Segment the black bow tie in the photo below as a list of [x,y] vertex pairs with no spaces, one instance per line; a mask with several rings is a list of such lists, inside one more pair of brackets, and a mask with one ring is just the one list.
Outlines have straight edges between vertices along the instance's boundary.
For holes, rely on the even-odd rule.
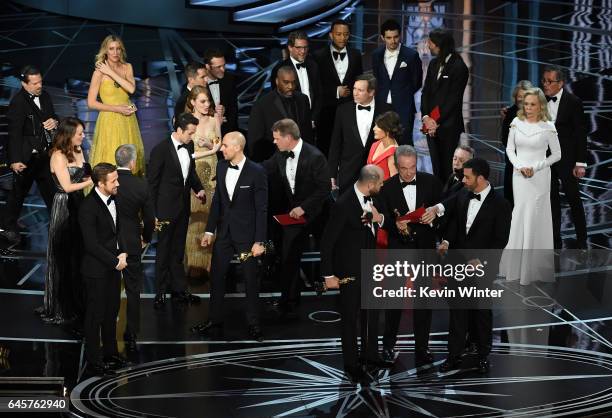
[[234,165],[230,163],[229,164],[229,168],[232,169],[239,170],[239,166],[238,165]]
[[215,84],[219,84],[219,80],[212,80],[214,81],[209,81],[208,84],[209,86]]
[[109,196],[106,202],[107,206],[110,206],[111,202],[112,202],[116,199],[115,198],[114,196],[110,196],[110,198]]
[[557,101],[557,97],[555,96],[546,96],[547,103],[548,102],[552,101],[555,102]]
[[293,151],[284,151],[280,153],[283,154],[281,155],[287,159],[290,158],[295,158],[295,155]]
[[333,51],[332,53],[335,60],[336,60],[340,59],[341,61],[345,58],[346,54],[345,52],[339,52]]
[[296,63],[295,65],[297,70],[300,70],[302,68],[306,68],[306,67],[305,63]]
[[177,151],[181,149],[182,148],[188,149],[186,144],[181,144],[177,146]]
[[471,193],[470,191],[469,196],[470,201],[471,199],[475,199],[479,201],[481,200],[481,196],[480,194],[476,194],[472,192]]
[[407,182],[401,181],[400,182],[401,187],[404,188],[409,185],[416,186],[416,179],[414,179],[412,180]]
[[357,106],[358,110],[364,110],[369,111],[371,110],[371,106],[363,106],[359,105]]
[[372,201],[372,197],[370,196],[363,196],[363,198],[364,204],[370,201],[370,202]]

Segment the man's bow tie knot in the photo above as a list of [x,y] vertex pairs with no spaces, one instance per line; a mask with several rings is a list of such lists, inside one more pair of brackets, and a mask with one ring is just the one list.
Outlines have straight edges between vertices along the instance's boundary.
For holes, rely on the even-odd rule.
[[333,51],[333,56],[335,60],[341,59],[339,60],[341,61],[345,58],[346,54],[345,52],[339,52]]
[[479,201],[481,200],[481,195],[479,194],[475,194],[477,193],[470,192],[469,196],[470,200],[473,199],[475,199]]
[[177,151],[181,149],[182,148],[188,149],[186,144],[181,144],[177,146]]
[[416,179],[414,179],[412,180],[407,182],[401,181],[400,182],[401,187],[404,188],[409,185],[416,186]]
[[363,198],[364,204],[368,202],[371,202],[372,201],[372,197],[370,196],[363,196]]
[[371,110],[371,106],[363,106],[359,105],[357,106],[358,110],[364,110],[369,111]]
[[110,196],[110,198],[109,196],[106,202],[107,206],[111,206],[110,205],[115,199],[115,197],[114,196]]
[[291,158],[295,158],[295,155],[293,151],[283,151],[282,154],[286,159]]
[[306,67],[305,63],[296,63],[296,65],[295,65],[297,70],[300,70],[302,68],[306,68]]
[[210,85],[219,84],[219,80],[211,80],[213,81],[209,81],[208,83],[209,87]]
[[547,103],[548,102],[552,101],[555,102],[557,101],[557,97],[555,96],[546,96]]
[[234,165],[231,163],[229,163],[229,168],[232,169],[239,170],[239,166],[238,165]]

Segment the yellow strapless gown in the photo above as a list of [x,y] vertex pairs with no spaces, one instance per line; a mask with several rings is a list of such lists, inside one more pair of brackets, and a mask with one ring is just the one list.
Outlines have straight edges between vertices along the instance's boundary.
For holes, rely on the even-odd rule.
[[[119,113],[113,112],[101,111],[98,116],[95,128],[90,156],[90,163],[92,167],[101,162],[105,162],[116,164],[115,159],[115,151],[120,145],[127,144],[135,144],[137,153],[136,175],[144,176],[145,166],[145,157],[143,144],[136,115],[125,116]],[[130,104],[129,95],[120,87],[116,87],[113,80],[109,79],[103,79],[100,86],[99,95],[103,103],[109,105],[119,105]]]

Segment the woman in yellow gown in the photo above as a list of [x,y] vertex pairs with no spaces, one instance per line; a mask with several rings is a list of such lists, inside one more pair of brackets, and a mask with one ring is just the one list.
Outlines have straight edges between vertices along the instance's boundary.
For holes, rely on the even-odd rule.
[[[92,76],[87,98],[88,108],[99,111],[94,133],[92,148],[90,154],[90,161],[92,166],[101,162],[115,163],[115,151],[122,144],[135,144],[137,151],[136,174],[140,176],[144,175],[144,149],[137,119],[135,113],[137,109],[129,100],[129,95],[135,92],[136,86],[131,64],[126,62],[126,53],[124,45],[120,38],[114,35],[109,35],[103,40],[99,52],[96,56],[96,69]],[[97,100],[99,95],[101,101]]]
[[192,194],[191,201],[191,211],[185,251],[185,265],[191,277],[201,277],[205,271],[209,271],[212,253],[210,248],[204,248],[200,247],[200,241],[207,222],[215,186],[217,158],[216,154],[221,145],[220,136],[220,127],[222,115],[215,112],[215,106],[211,93],[207,86],[194,86],[190,92],[186,102],[185,111],[193,114],[199,121],[193,138],[194,146],[194,157],[196,164],[196,172],[201,181],[207,197],[205,205]]

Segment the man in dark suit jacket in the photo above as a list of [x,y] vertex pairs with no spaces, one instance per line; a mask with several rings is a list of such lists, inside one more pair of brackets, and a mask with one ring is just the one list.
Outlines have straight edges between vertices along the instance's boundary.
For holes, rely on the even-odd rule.
[[[436,58],[432,59],[429,64],[421,98],[421,110],[424,128],[427,132],[427,139],[434,174],[444,183],[450,174],[453,153],[459,142],[460,135],[464,130],[464,125],[462,111],[464,91],[468,81],[469,73],[467,67],[460,56],[455,52],[454,41],[451,33],[441,29],[435,29],[430,34],[428,41],[428,46],[431,52]],[[439,118],[436,122],[431,115],[436,107],[439,111]]]
[[185,108],[187,98],[191,89],[197,85],[202,86],[206,86],[206,70],[205,65],[199,62],[190,62],[185,66],[184,73],[186,80],[186,82],[181,89],[181,93],[175,104],[174,111],[174,117],[175,117],[186,111]]
[[217,163],[217,180],[205,234],[202,241],[204,247],[210,246],[215,235],[216,239],[214,243],[211,270],[211,295],[208,322],[192,327],[192,331],[208,337],[219,338],[223,336],[223,301],[225,293],[226,274],[234,253],[251,252],[253,256],[241,263],[245,281],[247,298],[246,313],[249,337],[258,341],[263,341],[259,320],[258,301],[257,267],[255,258],[264,253],[263,243],[267,233],[267,182],[265,170],[258,164],[247,159],[244,154],[246,140],[240,132],[231,132],[223,138],[221,149],[225,158]]
[[[411,145],[401,145],[396,149],[394,157],[398,173],[385,181],[378,198],[384,208],[385,220],[383,227],[388,233],[388,249],[429,249],[434,250],[436,246],[436,229],[431,224],[411,223],[404,221],[394,221],[398,213],[403,215],[422,207],[428,207],[440,201],[442,186],[441,182],[433,175],[423,172],[417,172],[417,152]],[[433,362],[433,357],[429,350],[428,345],[432,316],[431,310],[417,304],[413,310],[413,324],[415,339],[415,358],[417,366]],[[394,347],[396,342],[402,311],[398,309],[387,309],[385,313],[385,330],[383,340],[383,360],[392,363],[395,359]]]
[[[96,186],[83,201],[79,209],[79,224],[83,238],[85,249],[81,264],[81,271],[86,292],[86,309],[84,326],[85,354],[89,370],[94,374],[106,374],[109,369],[126,365],[126,361],[118,355],[116,335],[116,324],[120,301],[120,286],[121,272],[127,267],[127,255],[124,244],[121,239],[116,203],[114,199],[119,185],[116,167],[108,163],[100,163],[93,168],[92,179]],[[102,338],[103,356],[100,351],[100,334]]]
[[143,285],[144,275],[141,259],[141,254],[144,246],[150,243],[155,225],[155,213],[147,182],[143,179],[132,175],[136,167],[137,152],[134,144],[123,144],[116,150],[115,155],[119,177],[120,186],[116,197],[119,220],[121,227],[120,233],[128,255],[127,260],[128,266],[122,271],[127,299],[127,323],[124,335],[124,339],[127,349],[131,351],[136,350],[136,337],[140,328],[140,294]]
[[170,138],[159,143],[152,149],[147,174],[151,196],[154,202],[156,217],[160,222],[169,222],[159,231],[156,258],[156,295],[153,307],[160,310],[165,304],[166,293],[169,289],[173,298],[185,303],[199,303],[200,298],[188,292],[183,263],[186,237],[191,210],[190,203],[190,192],[193,191],[202,202],[206,197],[201,183],[195,171],[195,162],[192,156],[194,149],[191,140],[199,120],[189,113],[182,113],[175,119],[175,129]]
[[5,231],[0,232],[0,235],[14,242],[18,242],[20,238],[18,231],[17,221],[25,198],[31,189],[32,183],[36,181],[45,204],[50,212],[56,188],[50,174],[48,150],[52,142],[53,134],[58,124],[58,118],[55,113],[50,95],[42,89],[42,77],[40,71],[33,66],[28,65],[22,69],[20,76],[22,88],[11,100],[7,109],[8,131],[8,163],[13,173],[13,186],[8,196],[3,223]]
[[[463,181],[465,187],[445,201],[433,207],[428,208],[427,213],[423,218],[425,222],[433,221],[436,216],[448,216],[450,220],[440,247],[441,250],[464,249],[472,250],[495,249],[502,250],[506,246],[509,236],[512,213],[510,205],[501,195],[497,194],[488,180],[490,169],[486,160],[475,158],[465,163],[463,167],[464,174]],[[464,349],[470,319],[476,321],[479,363],[478,367],[480,372],[485,373],[489,368],[488,358],[492,345],[492,313],[490,309],[472,309],[451,305],[449,324],[448,349],[448,359],[441,365],[440,370],[446,372],[458,367],[461,361],[461,354]],[[488,279],[495,276],[499,260],[488,260]]]
[[276,122],[272,127],[274,142],[279,149],[273,157],[265,161],[264,165],[269,175],[281,179],[281,188],[284,198],[284,206],[281,210],[281,214],[289,214],[290,218],[298,219],[303,218],[306,224],[282,226],[282,246],[281,265],[282,295],[277,304],[277,309],[282,316],[295,315],[295,307],[299,304],[300,296],[300,287],[299,272],[301,256],[307,242],[308,228],[316,219],[322,210],[331,190],[327,174],[328,170],[326,160],[322,153],[315,147],[307,143],[301,138],[299,128],[293,120],[283,119]]
[[296,90],[297,82],[297,76],[293,66],[282,66],[277,71],[276,88],[260,98],[254,103],[250,114],[247,145],[248,156],[256,162],[261,162],[271,157],[276,150],[273,140],[271,127],[279,120],[287,118],[294,120],[298,125],[303,140],[309,143],[314,143],[312,127],[312,119],[308,97]]
[[321,93],[322,95],[321,80],[318,65],[315,60],[308,56],[309,41],[306,33],[302,31],[294,31],[289,34],[287,42],[287,46],[289,53],[289,57],[285,60],[279,63],[273,70],[271,74],[271,80],[275,80],[277,71],[282,66],[292,66],[297,74],[296,85],[296,90],[308,96],[310,105],[313,128],[319,119],[322,103]]
[[403,46],[400,42],[401,30],[399,24],[394,20],[390,19],[383,23],[381,30],[381,37],[385,45],[378,48],[372,53],[372,71],[378,82],[376,96],[377,102],[384,102],[392,105],[394,110],[399,114],[404,130],[400,144],[406,144],[413,145],[413,128],[416,109],[413,95],[422,87],[422,63],[417,52],[413,49]]
[[441,199],[444,200],[457,192],[463,188],[462,178],[463,180],[463,164],[474,157],[474,149],[469,146],[460,144],[454,151],[452,163],[452,173],[448,178],[443,187]]
[[356,78],[363,73],[362,57],[360,51],[347,47],[350,36],[350,28],[348,23],[342,20],[336,20],[331,24],[329,36],[331,41],[329,46],[324,47],[316,51],[313,56],[318,65],[321,78],[322,107],[320,117],[317,122],[317,145],[324,155],[328,156],[331,135],[333,130],[336,111],[339,105],[352,101],[353,84]]
[[561,148],[561,160],[551,166],[551,202],[553,222],[554,244],[557,249],[562,248],[561,227],[561,205],[559,191],[559,182],[560,180],[566,199],[570,206],[570,217],[574,225],[576,233],[576,247],[582,249],[587,249],[587,235],[585,214],[579,190],[579,179],[584,177],[586,171],[587,149],[587,131],[582,101],[564,88],[565,78],[564,72],[559,66],[549,66],[544,69],[542,79],[543,89],[548,101],[548,109],[556,127]]
[[204,61],[206,65],[208,81],[208,85],[215,103],[215,111],[223,114],[223,122],[221,126],[221,135],[238,130],[238,96],[236,90],[234,77],[230,74],[226,72],[226,63],[224,53],[217,49],[208,49],[204,55]]
[[357,178],[360,170],[366,163],[368,154],[373,141],[373,128],[377,116],[392,109],[390,105],[375,101],[376,79],[368,75],[360,75],[354,83],[353,92],[354,102],[346,103],[339,106],[336,116],[329,154],[329,173],[333,188],[338,188],[342,194],[353,185]]
[[[378,166],[368,165],[361,169],[358,182],[338,198],[333,207],[321,241],[321,273],[328,289],[340,288],[341,320],[342,333],[341,338],[344,367],[345,373],[352,383],[370,383],[372,367],[380,365],[380,359],[378,355],[378,317],[376,311],[360,309],[362,279],[360,265],[361,249],[376,249],[376,232],[383,218],[372,204],[372,197],[378,193],[383,183],[384,174]],[[361,364],[357,341],[359,322],[361,330]],[[363,216],[364,212],[372,212],[372,223],[367,223]],[[353,278],[353,281],[340,285],[339,279]]]

